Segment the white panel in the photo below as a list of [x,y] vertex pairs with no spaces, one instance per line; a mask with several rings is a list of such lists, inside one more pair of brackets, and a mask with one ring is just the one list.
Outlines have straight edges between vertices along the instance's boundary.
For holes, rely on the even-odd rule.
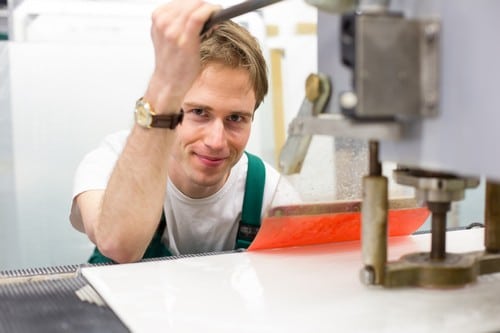
[[92,249],[86,237],[73,230],[68,220],[74,173],[79,162],[87,152],[97,146],[104,136],[117,130],[129,128],[133,118],[133,106],[137,98],[142,95],[152,69],[152,53],[149,47],[133,47],[121,45],[10,43],[10,69],[13,145],[18,227],[23,256],[18,265],[42,266],[66,263],[84,262]]
[[[134,332],[151,332],[161,327],[162,331],[185,332],[308,332],[485,332],[498,330],[500,324],[498,294],[500,290],[500,274],[481,277],[479,283],[458,289],[446,290],[419,289],[415,288],[385,289],[363,286],[357,276],[362,264],[359,242],[347,242],[314,246],[187,258],[168,261],[109,266],[82,269],[82,273],[128,327]],[[448,252],[471,251],[481,249],[484,229],[448,232]],[[413,251],[429,250],[430,234],[390,239],[390,257],[395,258]]]
[[5,269],[15,268],[17,264],[17,259],[20,247],[19,244],[16,220],[16,211],[15,209],[16,199],[14,187],[14,176],[11,117],[10,102],[9,59],[8,54],[8,42],[0,42],[0,145],[0,270]]

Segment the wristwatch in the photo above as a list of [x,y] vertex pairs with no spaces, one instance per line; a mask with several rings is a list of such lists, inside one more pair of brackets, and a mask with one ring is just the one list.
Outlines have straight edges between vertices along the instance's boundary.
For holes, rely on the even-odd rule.
[[158,128],[175,129],[177,125],[181,124],[183,117],[183,113],[182,109],[179,113],[164,115],[157,115],[151,105],[142,97],[137,100],[135,108],[135,119],[137,124],[143,127],[148,128]]

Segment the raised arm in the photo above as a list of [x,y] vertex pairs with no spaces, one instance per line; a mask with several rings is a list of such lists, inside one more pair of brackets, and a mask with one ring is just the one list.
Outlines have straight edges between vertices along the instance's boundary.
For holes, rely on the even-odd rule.
[[[140,260],[152,237],[160,219],[164,200],[167,181],[167,169],[170,147],[175,138],[175,130],[159,128],[145,128],[136,124],[132,129],[125,146],[114,168],[105,191],[84,193],[78,196],[76,202],[80,211],[85,231],[103,254],[117,262],[130,262]],[[185,95],[200,72],[199,50],[200,44],[199,35],[204,23],[219,7],[196,0],[177,0],[160,7],[152,14],[152,28],[151,32],[155,55],[155,67],[144,97],[157,114],[165,115],[178,113]]]

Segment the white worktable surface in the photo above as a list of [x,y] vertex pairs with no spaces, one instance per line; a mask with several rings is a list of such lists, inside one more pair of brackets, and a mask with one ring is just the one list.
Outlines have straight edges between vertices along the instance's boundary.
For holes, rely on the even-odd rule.
[[[361,265],[360,242],[346,242],[333,244],[186,258],[165,261],[86,268],[81,272],[126,325],[134,332],[259,332],[483,332],[500,331],[500,274],[481,276],[478,283],[454,290],[435,290],[414,288],[386,289],[362,285],[358,277]],[[483,229],[447,232],[447,252],[461,252],[483,249]],[[409,252],[430,251],[430,233],[417,236],[390,238],[389,256],[391,260]]]

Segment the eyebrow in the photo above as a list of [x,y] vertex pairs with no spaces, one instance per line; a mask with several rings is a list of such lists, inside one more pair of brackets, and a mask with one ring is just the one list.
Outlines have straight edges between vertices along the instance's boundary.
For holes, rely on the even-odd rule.
[[[184,105],[190,108],[197,109],[201,109],[209,111],[212,111],[213,109],[212,107],[204,105],[187,102],[185,102]],[[235,111],[230,111],[230,114],[234,115],[234,114],[242,116],[252,117],[253,116],[253,112],[238,110],[233,110]]]

